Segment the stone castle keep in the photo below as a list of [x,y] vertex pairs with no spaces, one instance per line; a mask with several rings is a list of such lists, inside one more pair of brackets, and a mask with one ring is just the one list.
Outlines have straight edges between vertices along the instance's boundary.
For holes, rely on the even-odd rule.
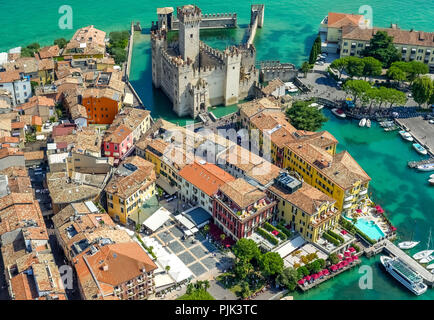
[[[199,33],[203,18],[206,25],[202,28],[209,28],[211,22],[214,28],[218,27],[218,21],[219,15],[202,15],[201,9],[193,5],[187,5],[177,8],[176,28],[179,36],[178,42],[167,43],[167,32],[172,29],[175,19],[172,15],[173,8],[162,8],[157,10],[159,21],[158,26],[151,34],[152,56],[152,78],[155,88],[161,88],[172,102],[174,112],[179,116],[190,116],[195,119],[201,112],[206,113],[209,106],[224,105],[231,105],[253,94],[253,87],[259,78],[259,72],[255,66],[256,56],[256,50],[252,44],[244,44],[229,47],[222,51],[213,48],[200,41]],[[236,27],[236,14],[222,14],[222,27]],[[255,9],[255,23],[260,28],[263,23],[263,6],[252,6],[252,15]]]

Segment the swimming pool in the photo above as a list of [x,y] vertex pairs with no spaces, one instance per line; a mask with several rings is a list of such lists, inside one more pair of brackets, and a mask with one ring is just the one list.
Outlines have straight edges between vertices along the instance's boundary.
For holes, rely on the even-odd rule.
[[[378,240],[386,235],[384,233],[376,223],[372,221],[369,221],[363,218],[358,218],[356,223],[355,226],[361,231],[369,237],[374,240]],[[352,219],[347,217],[345,217],[347,220],[352,221]]]

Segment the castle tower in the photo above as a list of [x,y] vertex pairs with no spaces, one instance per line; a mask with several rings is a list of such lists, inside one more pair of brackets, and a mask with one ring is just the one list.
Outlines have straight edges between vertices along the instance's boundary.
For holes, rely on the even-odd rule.
[[224,58],[225,70],[226,74],[224,86],[224,102],[225,106],[234,104],[238,102],[238,98],[240,77],[241,55],[237,47],[232,47],[225,50],[224,53]]
[[165,49],[166,43],[166,34],[165,30],[157,30],[151,33],[151,39],[152,61],[152,79],[153,83],[156,88],[160,88],[161,84],[161,77],[162,73],[161,66],[162,68],[161,61],[161,49]]
[[202,15],[201,10],[197,6],[191,5],[185,5],[177,8],[177,16],[179,20],[179,50],[183,60],[187,61],[189,59],[195,64],[193,65],[198,65],[199,55],[199,27]]

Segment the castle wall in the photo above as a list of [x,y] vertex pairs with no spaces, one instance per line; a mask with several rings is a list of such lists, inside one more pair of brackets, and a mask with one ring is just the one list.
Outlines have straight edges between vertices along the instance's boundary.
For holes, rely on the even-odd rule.
[[219,67],[205,70],[201,68],[200,77],[204,79],[208,83],[209,97],[209,101],[210,105],[215,105],[224,104],[224,86],[226,75],[226,73],[222,65]]
[[[229,28],[233,28],[237,27],[237,13],[219,13],[215,14],[202,14],[202,20],[200,25],[200,29],[214,29]],[[179,20],[175,18],[175,19],[171,21],[171,30],[179,30]]]

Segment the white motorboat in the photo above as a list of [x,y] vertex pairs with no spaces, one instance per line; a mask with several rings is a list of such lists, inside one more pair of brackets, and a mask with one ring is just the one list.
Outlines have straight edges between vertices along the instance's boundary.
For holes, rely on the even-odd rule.
[[411,249],[418,245],[421,242],[417,241],[403,241],[405,242],[401,242],[398,244],[399,248],[406,250]]
[[366,124],[366,125],[369,129],[371,126],[371,120],[369,119],[367,119]]
[[434,179],[434,174],[431,174],[429,178],[432,179]]
[[422,146],[418,143],[414,143],[413,146],[414,149],[419,153],[423,155],[426,155],[427,154],[427,150]]
[[361,119],[359,123],[359,127],[364,127],[366,124],[366,119],[364,118],[362,119]]
[[434,177],[433,179],[429,179],[428,182],[432,185],[434,185]]
[[412,142],[414,140],[411,134],[408,132],[404,130],[400,130],[402,131],[399,131],[399,133],[404,140]]
[[293,93],[298,92],[299,90],[297,86],[292,82],[286,82],[285,84],[285,88],[288,92]]
[[324,106],[314,102],[315,103],[310,104],[309,107],[314,107],[318,109],[319,110],[323,109],[324,107]]
[[423,280],[417,272],[412,269],[402,260],[397,257],[392,258],[385,256],[381,256],[380,260],[386,271],[390,274],[403,285],[412,292],[417,295],[420,295],[426,292],[428,287],[424,284]]
[[334,115],[340,118],[346,118],[346,114],[344,113],[342,109],[334,108],[331,111]]
[[418,165],[416,168],[420,171],[434,171],[434,163],[428,163],[430,164],[426,164]]
[[429,263],[434,260],[434,256],[432,255],[429,256],[420,260],[419,262],[422,263]]
[[429,264],[426,268],[426,269],[430,270],[434,269],[434,262],[433,264]]

